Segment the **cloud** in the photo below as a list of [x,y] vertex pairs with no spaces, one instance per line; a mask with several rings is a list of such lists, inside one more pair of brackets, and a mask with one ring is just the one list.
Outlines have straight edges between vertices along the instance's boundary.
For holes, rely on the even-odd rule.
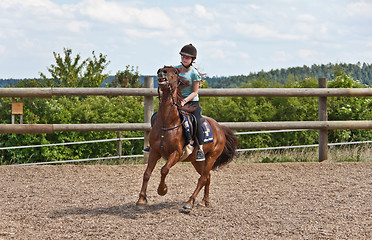
[[214,17],[213,13],[209,10],[207,12],[207,10],[204,6],[197,4],[195,6],[195,12],[196,16],[203,19],[212,20],[214,19]]
[[270,38],[274,39],[295,40],[301,39],[302,37],[298,35],[291,34],[281,33],[276,30],[274,30],[267,26],[261,24],[255,23],[249,24],[240,22],[235,24],[235,30],[240,33],[251,38],[255,38],[268,39]]
[[4,54],[6,50],[6,47],[2,45],[0,45],[0,54]]
[[[172,64],[179,61],[178,51],[183,44],[194,43],[200,54],[197,63],[206,67],[205,71],[219,75],[233,74],[287,66],[326,62],[334,60],[343,61],[354,59],[371,63],[372,42],[371,37],[372,0],[348,0],[346,4],[340,4],[336,1],[297,1],[291,0],[247,1],[191,1],[180,4],[176,1],[122,0],[0,0],[0,73],[12,77],[19,75],[29,77],[43,69],[52,62],[52,51],[61,51],[64,47],[68,47],[79,53],[89,55],[92,50],[106,54],[111,61],[109,68],[115,73],[123,64],[138,65],[142,74],[154,73],[153,68],[165,63]],[[28,65],[35,72],[27,73],[25,66],[13,72],[6,65]]]
[[91,27],[91,24],[89,22],[83,21],[78,21],[72,20],[74,21],[69,21],[66,25],[67,28],[70,32],[79,33],[83,32],[87,30]]
[[254,23],[253,24],[241,23],[237,23],[235,26],[236,30],[241,32],[245,35],[258,38],[263,38],[276,36],[277,34],[276,32],[263,25],[258,24]]
[[355,2],[348,5],[346,9],[347,9],[347,14],[350,16],[364,17],[368,18],[372,18],[372,2],[360,1],[359,2]]
[[249,7],[255,10],[258,10],[262,8],[260,6],[253,4],[248,5],[251,6]]
[[64,9],[60,7],[56,4],[49,0],[26,0],[28,1],[22,0],[2,0],[0,3],[0,9],[12,10],[17,12],[16,17],[22,17],[21,13],[29,15],[33,15],[38,17],[40,18],[46,16],[50,16],[52,15],[58,17],[66,17],[71,16],[68,11],[67,13]]
[[111,2],[103,0],[86,0],[78,5],[79,10],[82,15],[98,21],[113,24],[125,24],[138,25],[142,27],[150,28],[155,29],[169,29],[172,25],[172,23],[168,16],[164,13],[162,9],[158,7],[152,8],[147,8],[141,9],[127,5],[127,4],[116,1]]
[[297,17],[298,20],[304,22],[313,23],[317,21],[316,17],[310,14],[306,14],[308,13],[304,14],[299,14]]
[[278,51],[274,52],[273,57],[272,55],[272,60],[275,62],[284,62],[289,61],[287,60],[291,58],[291,55],[285,51],[281,50],[282,51]]
[[317,59],[320,54],[317,51],[309,49],[302,49],[297,51],[297,55],[301,58],[308,61],[313,61]]

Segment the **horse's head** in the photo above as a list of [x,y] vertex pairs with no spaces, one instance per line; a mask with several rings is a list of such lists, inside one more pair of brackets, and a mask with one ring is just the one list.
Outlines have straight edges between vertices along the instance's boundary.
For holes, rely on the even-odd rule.
[[171,66],[164,66],[164,67],[159,69],[157,73],[158,80],[158,86],[161,87],[167,86],[169,85],[171,86],[177,82],[180,71],[179,69]]

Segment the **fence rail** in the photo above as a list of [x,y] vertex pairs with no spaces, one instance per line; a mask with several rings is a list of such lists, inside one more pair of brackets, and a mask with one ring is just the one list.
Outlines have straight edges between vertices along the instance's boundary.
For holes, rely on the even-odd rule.
[[[343,97],[372,96],[372,88],[347,88],[343,89],[339,88],[234,88],[232,89],[199,89],[199,96],[205,96],[220,97],[218,96],[231,97],[245,96],[252,97]],[[15,97],[46,98],[50,98],[54,96],[95,96],[99,95],[106,96],[157,96],[158,94],[157,89],[153,88],[0,88],[0,97]]]
[[[112,124],[108,123],[106,124],[0,124],[0,133],[15,133],[19,134],[34,133],[45,133],[50,134],[55,132],[74,131],[150,131],[151,127],[150,123],[132,123]],[[345,129],[372,129],[372,121],[366,120],[360,120],[358,121],[301,121],[297,122],[295,121],[273,122],[221,122],[220,124],[228,127],[233,130],[270,130],[293,129],[313,129],[318,130],[322,129],[326,130]]]
[[[372,96],[372,89],[368,88],[358,89],[348,88],[344,89],[334,88],[326,88],[326,78],[319,78],[319,88],[245,88],[223,89],[199,89],[200,96],[213,96],[236,97],[240,96],[251,97],[319,97],[319,121],[300,121],[270,122],[222,122],[221,124],[233,129],[259,130],[302,129],[315,129],[319,130],[319,161],[327,160],[328,134],[328,130],[333,129],[372,129],[372,121],[365,120],[359,121],[327,121],[327,97],[347,97]],[[27,97],[38,98],[49,98],[55,96],[88,96],[93,95],[116,96],[145,96],[145,102],[144,123],[98,124],[0,124],[0,133],[51,133],[61,131],[145,131],[145,137],[144,144],[148,145],[148,133],[150,129],[150,121],[153,110],[153,96],[157,96],[158,92],[153,86],[153,79],[150,77],[145,77],[145,88],[48,88],[4,88],[0,89],[0,97],[16,97],[23,98]]]

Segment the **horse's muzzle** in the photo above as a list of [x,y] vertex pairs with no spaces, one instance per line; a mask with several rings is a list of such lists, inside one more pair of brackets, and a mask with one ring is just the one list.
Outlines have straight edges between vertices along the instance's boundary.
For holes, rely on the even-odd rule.
[[164,85],[168,84],[169,80],[168,79],[168,73],[166,69],[162,68],[163,69],[159,69],[157,73],[158,80],[156,81],[158,81],[158,85],[160,86],[164,86]]

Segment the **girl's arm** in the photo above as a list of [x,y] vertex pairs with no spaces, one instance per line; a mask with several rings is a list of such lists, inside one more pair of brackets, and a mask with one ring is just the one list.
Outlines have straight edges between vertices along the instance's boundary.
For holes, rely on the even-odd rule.
[[192,100],[195,96],[196,97],[198,93],[199,87],[200,82],[198,81],[193,81],[192,84],[193,91],[192,92],[190,95],[181,101],[181,106],[184,106],[187,102]]

